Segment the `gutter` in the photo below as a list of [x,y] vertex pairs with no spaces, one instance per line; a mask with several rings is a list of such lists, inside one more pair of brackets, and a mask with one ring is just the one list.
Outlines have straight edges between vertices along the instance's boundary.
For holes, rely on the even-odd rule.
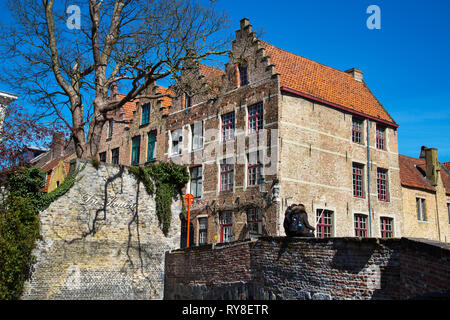
[[391,127],[397,128],[400,126],[399,125],[393,122],[391,122],[372,116],[366,114],[362,112],[357,111],[350,108],[339,105],[319,98],[309,95],[288,87],[282,86],[280,90],[286,92],[306,98],[314,101],[319,102],[337,109],[349,112],[349,113],[358,115],[384,124]]
[[372,237],[372,216],[371,203],[370,182],[370,173],[371,169],[370,160],[370,128],[369,130],[370,125],[370,121],[368,118],[367,123],[367,174],[368,194],[368,200],[369,220],[369,237]]

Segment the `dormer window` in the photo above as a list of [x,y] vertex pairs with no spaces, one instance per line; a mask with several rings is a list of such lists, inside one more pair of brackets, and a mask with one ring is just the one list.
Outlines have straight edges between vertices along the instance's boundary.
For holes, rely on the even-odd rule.
[[248,84],[248,78],[247,69],[247,65],[245,64],[240,64],[239,67],[240,82],[240,86],[243,86]]
[[150,104],[144,104],[142,108],[142,120],[141,125],[147,124],[149,123],[150,111]]

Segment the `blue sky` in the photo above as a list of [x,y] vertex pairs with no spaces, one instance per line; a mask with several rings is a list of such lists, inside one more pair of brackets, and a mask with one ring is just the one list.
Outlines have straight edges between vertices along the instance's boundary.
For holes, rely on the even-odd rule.
[[[440,162],[450,161],[450,1],[446,0],[394,0],[385,1],[377,0],[366,1],[362,0],[271,1],[261,0],[257,1],[215,0],[216,6],[229,14],[232,31],[238,29],[240,19],[247,17],[255,30],[263,29],[262,38],[274,45],[340,70],[346,70],[353,67],[362,69],[366,83],[398,124],[399,152],[406,155],[417,157],[422,145],[438,148]],[[381,10],[381,30],[369,30],[366,26],[366,21],[370,14],[365,13],[369,5],[378,5]],[[0,84],[0,90],[8,91],[8,84]],[[1,11],[0,18],[4,19],[5,11]]]

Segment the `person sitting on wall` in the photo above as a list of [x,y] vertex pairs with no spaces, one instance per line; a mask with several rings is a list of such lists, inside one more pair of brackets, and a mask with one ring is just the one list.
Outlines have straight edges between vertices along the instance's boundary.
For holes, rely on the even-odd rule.
[[295,205],[295,204],[287,208],[286,212],[284,225],[286,234],[289,237],[295,236],[300,237],[314,237],[314,232],[315,228],[309,224],[304,204]]
[[285,212],[285,216],[284,220],[283,225],[285,232],[285,234],[289,237],[291,237],[295,235],[297,228],[297,226],[296,225],[291,223],[291,220],[292,208],[298,205],[294,204],[292,204],[287,208]]

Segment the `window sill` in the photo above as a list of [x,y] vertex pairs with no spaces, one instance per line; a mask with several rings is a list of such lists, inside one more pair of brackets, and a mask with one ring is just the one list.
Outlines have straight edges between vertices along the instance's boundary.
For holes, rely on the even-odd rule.
[[203,150],[203,145],[202,147],[194,149],[190,149],[192,150],[189,152],[193,153],[191,152],[197,152]]
[[112,140],[112,136],[106,138],[106,142],[107,142]]
[[146,164],[153,163],[157,161],[156,157],[155,159],[151,159],[146,161]]
[[177,154],[179,153],[175,154],[172,154],[168,157],[171,158],[175,158],[180,157],[183,155],[181,154]]
[[144,123],[139,126],[139,129],[149,126],[150,122],[146,123]]

